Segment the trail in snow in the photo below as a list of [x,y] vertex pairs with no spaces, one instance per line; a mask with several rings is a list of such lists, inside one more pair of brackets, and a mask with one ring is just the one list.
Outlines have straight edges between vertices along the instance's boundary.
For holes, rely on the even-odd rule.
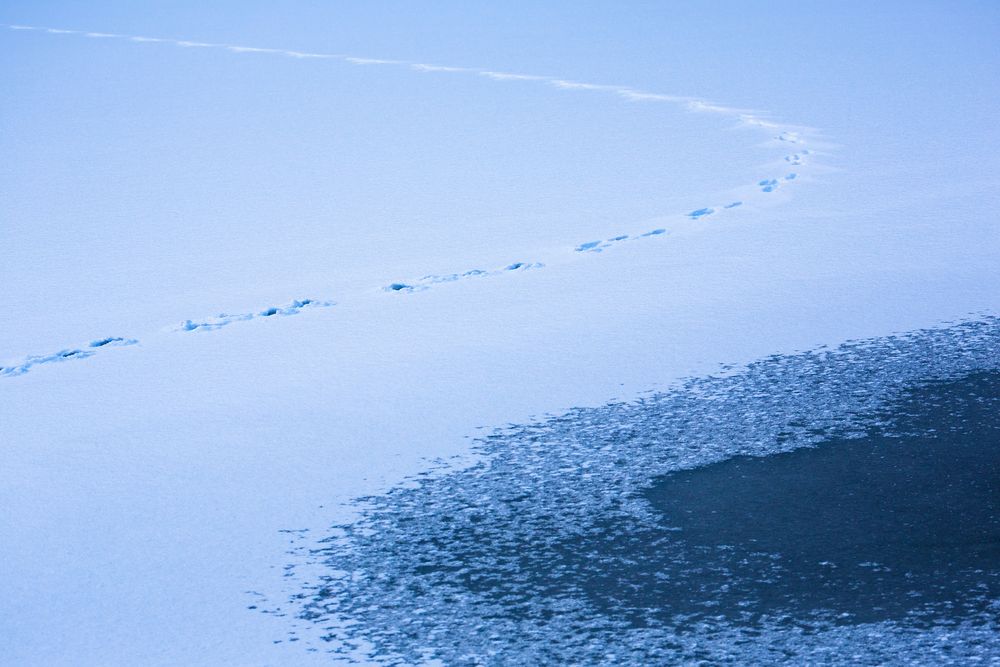
[[[139,43],[167,44],[183,48],[215,49],[237,54],[260,54],[303,59],[327,59],[360,66],[382,66],[405,67],[416,72],[468,74],[500,82],[518,81],[539,83],[563,90],[605,93],[634,102],[656,102],[674,104],[694,113],[708,113],[731,117],[741,126],[766,132],[777,146],[793,146],[796,151],[782,156],[780,164],[796,167],[800,170],[761,179],[751,186],[734,189],[740,198],[732,198],[675,216],[678,220],[697,221],[734,213],[736,209],[761,197],[766,197],[798,180],[809,167],[813,151],[805,147],[819,132],[813,128],[774,121],[759,112],[721,105],[697,98],[649,92],[630,87],[573,81],[556,77],[345,55],[194,41],[177,39],[21,25],[6,25],[10,30],[39,32],[54,35],[73,35],[96,39],[113,39]],[[658,238],[670,233],[667,226],[612,235],[605,239],[593,240],[567,247],[566,255],[543,262],[517,260],[495,270],[472,268],[457,273],[429,274],[417,279],[394,281],[382,287],[382,291],[392,293],[410,293],[428,290],[439,284],[521,272],[567,261],[575,253],[600,253],[622,244]],[[256,312],[232,315],[224,313],[202,320],[186,320],[174,330],[185,332],[216,330],[236,322],[296,314],[305,309],[333,306],[335,302],[301,299],[284,306],[269,307]],[[104,347],[138,344],[138,339],[113,337],[78,348],[69,348],[53,354],[27,357],[15,364],[0,367],[0,378],[23,375],[37,365],[91,357]]]
[[113,347],[129,346],[137,344],[139,340],[120,337],[107,337],[90,342],[82,346],[64,349],[54,353],[43,355],[32,355],[15,365],[0,367],[0,377],[12,377],[22,375],[28,372],[35,366],[82,359],[91,357],[103,350]]
[[537,262],[531,263],[518,261],[510,264],[500,269],[490,271],[479,269],[471,269],[460,273],[440,274],[433,274],[427,275],[411,283],[395,282],[383,287],[383,291],[409,293],[426,290],[437,284],[455,282],[461,280],[494,276],[512,272],[519,272],[546,267],[545,265]]
[[307,298],[299,300],[294,300],[285,306],[272,306],[257,312],[238,314],[230,314],[222,313],[212,318],[198,322],[187,320],[180,325],[179,330],[184,331],[206,331],[215,330],[236,322],[247,321],[270,317],[295,315],[307,309],[330,307],[336,304],[331,301],[319,301]]

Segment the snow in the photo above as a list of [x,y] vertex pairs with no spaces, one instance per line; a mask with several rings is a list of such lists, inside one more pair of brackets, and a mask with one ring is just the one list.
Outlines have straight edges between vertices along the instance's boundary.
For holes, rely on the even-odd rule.
[[[2,664],[328,664],[328,658],[287,646],[288,619],[252,611],[257,592],[273,600],[283,594],[290,528],[321,532],[353,515],[350,499],[384,491],[442,459],[469,454],[469,438],[538,415],[634,397],[677,380],[772,354],[914,329],[997,310],[1000,287],[996,131],[974,100],[997,101],[995,86],[896,114],[890,103],[863,110],[865,89],[894,84],[896,71],[872,71],[855,97],[819,86],[794,94],[775,88],[773,115],[637,84],[654,70],[634,72],[635,86],[500,70],[509,59],[483,66],[382,57],[293,49],[175,38],[114,28],[114,36],[23,24],[1,37],[19,65],[2,68],[13,100],[5,110],[0,243],[0,426],[4,451],[0,490]],[[310,92],[317,86],[339,91],[332,99]],[[733,104],[752,96],[733,84]],[[689,65],[709,78],[711,64]],[[966,59],[981,57],[974,39]],[[146,70],[163,75],[150,86]]]

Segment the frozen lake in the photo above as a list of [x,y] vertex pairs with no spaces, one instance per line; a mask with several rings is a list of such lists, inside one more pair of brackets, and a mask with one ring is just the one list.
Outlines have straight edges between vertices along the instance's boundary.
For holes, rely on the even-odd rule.
[[1000,482],[1000,432],[997,420],[1000,329],[995,319],[788,357],[774,356],[729,375],[697,379],[637,402],[584,409],[490,435],[478,444],[485,460],[470,468],[416,480],[416,485],[365,502],[362,521],[342,526],[321,543],[311,536],[297,558],[307,572],[295,615],[327,633],[288,636],[311,647],[368,648],[370,660],[410,663],[434,656],[447,664],[600,662],[823,663],[850,660],[853,664],[965,664],[996,658]]
[[[992,405],[1000,286],[997,9],[990,5],[717,3],[710,7],[553,2],[538,6],[441,3],[433,10],[402,5],[192,3],[135,6],[11,1],[0,12],[0,442],[0,627],[0,663],[23,665],[293,665],[379,660],[467,662],[681,660],[703,650],[714,660],[821,655],[876,660],[885,646],[902,655],[996,657],[987,623],[996,589],[974,530],[988,531],[992,420],[975,406]],[[810,495],[805,512],[838,531],[885,532],[893,545],[838,554],[831,533],[806,534],[793,495]],[[944,552],[918,548],[906,526],[918,519]],[[740,553],[749,559],[725,593],[718,572]],[[755,522],[762,488],[784,509]],[[782,613],[811,624],[800,634],[772,621]],[[831,503],[839,482],[854,490],[855,505]],[[920,419],[956,426],[953,434],[932,433]],[[949,563],[944,588],[933,587],[939,561]],[[753,623],[760,641],[739,645]],[[969,518],[946,526],[947,511]]]

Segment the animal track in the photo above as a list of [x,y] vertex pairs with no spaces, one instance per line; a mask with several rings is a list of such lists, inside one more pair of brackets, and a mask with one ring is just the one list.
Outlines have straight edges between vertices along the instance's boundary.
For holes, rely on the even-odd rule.
[[500,269],[492,271],[487,271],[479,269],[474,269],[459,273],[426,275],[419,280],[412,283],[393,282],[381,289],[387,292],[404,292],[409,293],[427,290],[437,284],[454,282],[467,279],[499,275],[507,272],[531,270],[545,267],[542,263],[515,262]]
[[[473,74],[499,81],[539,82],[562,89],[603,92],[637,103],[665,103],[682,105],[687,110],[700,113],[723,114],[738,119],[741,124],[764,131],[775,141],[783,142],[796,152],[784,156],[783,160],[790,167],[801,167],[812,152],[804,148],[811,131],[802,128],[773,121],[753,113],[689,97],[651,93],[628,88],[562,80],[551,77],[388,60],[319,53],[313,53],[172,39],[16,25],[7,25],[9,29],[121,39],[133,42],[157,42],[180,46],[223,49],[231,53],[254,53],[282,55],[296,58],[335,59],[359,65],[404,66],[420,72],[445,72]],[[335,304],[305,299],[282,306],[274,306],[258,312],[231,315],[224,313],[204,321],[185,320],[177,330],[185,332],[215,330],[236,322],[297,314],[305,308],[327,307]],[[393,282],[382,288],[386,292],[412,292],[425,290],[439,284],[543,267],[541,263],[514,262],[500,269],[489,271],[475,269],[461,273],[427,275],[413,283]],[[30,356],[16,366],[0,367],[0,375],[8,377],[25,373],[35,365],[88,357],[107,347],[136,344],[136,340],[110,336],[79,348],[68,349],[47,356]],[[640,233],[616,235],[605,240],[588,241],[574,247],[573,251],[599,253],[614,245],[668,234],[667,228],[658,228]],[[725,211],[744,205],[742,200],[702,207],[685,214],[692,221],[711,215],[724,215]],[[770,178],[759,181],[756,186],[763,193],[770,193],[784,184],[797,179],[799,173],[791,172],[780,178]]]
[[803,150],[803,151],[789,155],[784,157],[784,160],[793,166],[797,166],[801,165],[805,163],[805,156],[810,154],[810,150]]
[[[49,355],[28,356],[22,363],[12,366],[0,367],[0,377],[10,377],[22,375],[38,365],[92,357],[100,351],[112,347],[129,346],[139,343],[137,339],[118,337],[106,337],[92,341],[83,347],[66,349]],[[311,299],[293,300],[288,305],[271,307],[258,312],[234,315],[222,314],[207,321],[199,322],[185,320],[178,329],[186,332],[204,330],[215,330],[234,322],[273,317],[294,315],[306,308],[328,307],[335,305],[333,301],[319,301]]]
[[139,340],[120,337],[108,337],[93,341],[82,347],[66,349],[47,355],[34,355],[26,357],[20,364],[13,366],[0,367],[0,377],[10,377],[22,375],[28,372],[35,366],[45,364],[54,363],[91,357],[98,353],[101,349],[119,346],[127,346],[137,344]]
[[[604,241],[589,241],[578,245],[573,249],[577,252],[590,252],[599,253],[617,243],[626,240],[634,240],[666,233],[666,229],[657,229],[632,237],[625,235],[616,236]],[[781,184],[795,180],[799,175],[795,172],[791,172],[781,178],[773,178],[760,180],[756,185],[764,193],[770,193],[776,190]],[[782,159],[791,166],[799,166],[804,164],[806,156],[811,152],[805,149],[800,152],[788,155]],[[713,207],[703,207],[690,212],[684,215],[691,220],[697,220],[716,213],[717,209]],[[776,138],[786,141],[797,143],[804,143],[797,133],[787,132]],[[718,207],[725,210],[732,209],[743,205],[744,201],[738,200]]]
[[180,331],[216,330],[235,322],[279,316],[287,316],[297,314],[306,308],[329,307],[336,304],[331,301],[319,301],[311,299],[303,299],[301,300],[294,300],[288,305],[270,307],[258,312],[231,315],[224,313],[203,322],[195,322],[191,320],[187,320],[181,324]]
[[664,228],[658,228],[635,236],[631,236],[627,234],[619,235],[610,238],[605,241],[594,241],[581,244],[573,248],[577,252],[594,252],[598,253],[618,243],[629,240],[633,241],[648,237],[661,235],[668,231]]
[[[335,302],[303,299],[293,301],[286,305],[269,307],[257,312],[237,314],[222,314],[204,321],[185,320],[178,329],[184,332],[216,330],[236,322],[280,316],[299,314],[303,309],[334,306]],[[67,349],[48,355],[30,356],[18,365],[0,367],[0,377],[21,376],[37,365],[87,358],[108,347],[134,345],[138,340],[119,337],[108,337],[93,341],[84,347]],[[429,289],[434,285],[468,279],[492,276],[515,271],[522,271],[545,267],[542,263],[515,262],[500,269],[490,271],[474,269],[460,273],[440,274],[430,274],[412,283],[394,282],[382,288],[385,292],[403,292],[410,293]],[[624,234],[611,237],[604,241],[591,241],[580,244],[573,249],[577,252],[600,252],[618,243],[663,235],[667,233],[666,228],[658,228],[633,236]],[[756,184],[764,194],[773,192],[783,183],[791,182],[798,177],[798,172],[791,172],[780,178],[763,179]],[[705,207],[689,212],[686,216],[694,221],[717,212],[715,208]],[[801,165],[809,151],[804,150],[784,157],[785,162],[793,166]],[[784,133],[777,138],[787,141],[801,142],[796,133]],[[737,200],[721,206],[725,211],[741,206],[744,202]]]
[[798,174],[793,172],[788,174],[780,179],[766,179],[759,181],[758,185],[763,193],[769,193],[774,191],[779,187],[781,183],[793,181],[797,178]]

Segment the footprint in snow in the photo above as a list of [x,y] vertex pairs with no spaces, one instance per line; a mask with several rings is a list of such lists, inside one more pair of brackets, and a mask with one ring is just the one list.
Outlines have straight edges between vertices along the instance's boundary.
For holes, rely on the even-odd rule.
[[575,248],[575,252],[579,252],[594,251],[598,252],[603,249],[600,247],[602,243],[601,241],[590,241],[579,245]]
[[766,179],[759,181],[758,186],[760,186],[762,192],[768,193],[773,191],[777,189],[779,183],[777,179]]
[[509,272],[530,270],[545,267],[542,263],[515,262],[497,270],[489,271],[478,269],[469,270],[461,273],[441,274],[433,274],[425,276],[419,280],[412,283],[393,282],[381,289],[386,292],[398,292],[411,293],[426,290],[437,284],[454,282],[462,280],[494,276]]
[[784,161],[788,163],[792,166],[799,166],[805,164],[805,157],[811,153],[807,150],[803,150],[803,151],[796,153],[791,154],[784,157]]
[[329,307],[336,304],[331,301],[320,301],[312,299],[294,300],[285,306],[273,306],[257,312],[230,315],[223,313],[213,318],[200,322],[189,320],[184,321],[180,326],[180,331],[208,331],[215,330],[236,322],[279,316],[295,315],[307,308]]
[[138,340],[119,337],[108,337],[92,341],[83,347],[66,349],[47,355],[32,355],[25,358],[21,363],[11,366],[0,367],[0,377],[11,377],[23,375],[36,366],[40,365],[88,358],[93,356],[103,349],[111,347],[130,346],[138,343]]
[[594,241],[583,243],[575,247],[573,251],[580,252],[600,252],[620,242],[632,240],[638,240],[642,238],[661,235],[666,233],[666,229],[660,228],[640,234],[634,237],[626,234],[612,237],[604,241]]

